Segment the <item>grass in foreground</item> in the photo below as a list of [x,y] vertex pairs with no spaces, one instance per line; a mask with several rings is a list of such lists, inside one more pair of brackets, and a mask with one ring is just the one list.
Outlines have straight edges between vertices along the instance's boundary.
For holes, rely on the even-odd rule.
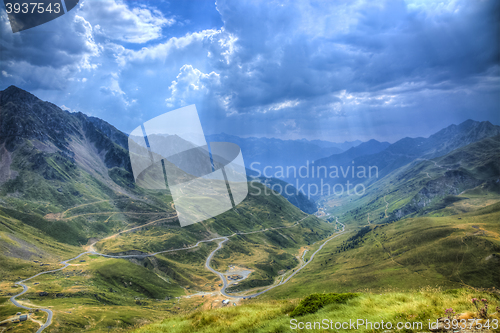
[[[428,323],[445,316],[445,309],[451,308],[457,313],[472,313],[476,310],[471,302],[472,297],[488,299],[490,310],[500,305],[498,293],[480,292],[469,289],[458,289],[443,291],[439,289],[424,288],[418,291],[402,292],[389,292],[380,294],[362,293],[355,297],[344,302],[335,302],[320,308],[317,312],[291,318],[291,314],[299,304],[299,300],[270,301],[266,302],[255,300],[241,306],[224,308],[168,318],[159,323],[148,325],[133,332],[138,333],[149,333],[166,332],[179,333],[204,332],[208,333],[245,332],[334,332],[352,332],[354,330],[334,329],[294,329],[292,320],[299,322],[321,322],[324,318],[336,322],[343,322],[351,320],[362,319],[373,322],[391,322],[394,326],[399,322],[422,322],[423,329],[414,329],[402,330],[408,332],[428,331]],[[361,327],[354,331],[359,332],[382,332],[382,329],[365,329]],[[490,319],[499,319],[499,313],[493,314]],[[500,332],[497,328],[491,332]]]

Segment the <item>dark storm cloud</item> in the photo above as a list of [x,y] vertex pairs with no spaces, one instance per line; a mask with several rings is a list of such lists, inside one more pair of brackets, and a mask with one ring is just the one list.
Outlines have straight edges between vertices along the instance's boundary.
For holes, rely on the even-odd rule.
[[473,2],[463,2],[456,12],[439,14],[424,12],[410,12],[398,1],[393,1],[385,8],[364,9],[355,30],[334,40],[359,49],[363,56],[371,58],[369,62],[357,70],[356,80],[365,83],[364,90],[377,88],[381,85],[392,85],[413,80],[425,80],[429,83],[463,79],[471,75],[482,73],[492,66],[498,64],[499,56],[498,32],[499,2],[495,1]]
[[63,90],[67,85],[68,79],[83,69],[92,67],[88,59],[99,54],[99,46],[94,42],[91,25],[82,17],[71,12],[41,26],[17,33],[12,33],[6,30],[9,24],[5,11],[0,11],[0,22],[2,31],[0,43],[1,51],[0,65],[5,83],[18,85],[27,90],[42,89],[49,89]]
[[[68,87],[68,83],[79,79],[74,77],[86,70],[94,70],[108,61],[109,49],[114,47],[106,45],[113,41],[129,43],[144,43],[161,37],[162,27],[174,24],[175,20],[164,17],[162,13],[151,6],[130,7],[120,0],[110,0],[108,1],[82,1],[74,10],[63,16],[40,26],[18,33],[11,33],[8,28],[9,24],[7,16],[4,9],[0,9],[0,22],[2,31],[0,43],[1,47],[1,68],[6,73],[2,76],[13,84],[21,85],[26,89],[64,90]],[[105,47],[108,54],[102,55]]]
[[[353,11],[352,20],[342,30],[331,33],[327,29],[318,31],[300,28],[304,15],[294,3],[262,2],[218,4],[227,32],[235,34],[238,38],[235,44],[238,50],[233,59],[233,66],[225,72],[224,87],[233,92],[231,106],[240,112],[251,111],[253,107],[295,98],[306,100],[341,90],[352,92],[378,91],[410,82],[425,82],[412,89],[422,90],[447,81],[440,89],[452,89],[471,77],[485,72],[493,66],[498,65],[499,53],[497,20],[499,12],[499,1],[461,2],[450,12],[438,12],[422,10],[409,10],[405,1],[385,1],[366,4]],[[337,10],[331,7],[324,8],[325,12]]]
[[[80,59],[82,55],[96,52],[96,47],[93,42],[91,33],[92,28],[88,22],[81,17],[66,17],[72,14],[66,15],[39,27],[18,33],[11,33],[7,30],[9,23],[4,10],[0,12],[2,30],[5,32],[1,35],[2,57],[1,61],[24,61],[34,66],[48,66],[56,68],[71,64]],[[64,30],[66,33],[59,33]]]

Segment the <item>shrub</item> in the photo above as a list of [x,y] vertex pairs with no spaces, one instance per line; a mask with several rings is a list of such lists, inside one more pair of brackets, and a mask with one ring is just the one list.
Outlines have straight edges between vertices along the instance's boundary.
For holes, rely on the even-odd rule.
[[290,315],[292,317],[301,316],[307,314],[314,313],[323,307],[329,304],[338,303],[346,303],[348,300],[358,296],[358,294],[352,293],[330,293],[328,294],[312,294],[310,295],[300,302],[298,306],[294,309]]

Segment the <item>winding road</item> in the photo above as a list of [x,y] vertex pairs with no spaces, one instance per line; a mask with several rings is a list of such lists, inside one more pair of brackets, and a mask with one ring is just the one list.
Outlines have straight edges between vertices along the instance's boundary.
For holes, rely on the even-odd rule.
[[[60,271],[66,268],[70,265],[70,261],[77,259],[84,255],[90,254],[97,255],[108,258],[124,259],[133,258],[144,258],[153,256],[164,253],[190,249],[198,247],[201,243],[205,243],[214,241],[218,241],[218,247],[211,252],[207,258],[205,264],[206,268],[219,276],[223,282],[223,286],[221,290],[221,294],[227,297],[238,298],[248,298],[258,296],[287,282],[296,274],[311,262],[316,254],[331,240],[339,236],[345,232],[345,225],[337,221],[342,226],[342,230],[326,239],[324,243],[311,255],[310,259],[283,281],[255,294],[242,296],[229,294],[225,291],[228,286],[227,280],[223,274],[217,271],[210,266],[210,262],[217,251],[221,249],[224,243],[232,237],[240,235],[245,235],[293,227],[297,225],[309,216],[307,216],[290,226],[272,228],[268,228],[261,230],[249,232],[234,233],[229,236],[223,236],[199,241],[194,245],[186,247],[161,251],[153,253],[128,255],[109,255],[100,253],[95,250],[94,245],[99,241],[96,241],[89,246],[89,251],[83,252],[73,258],[59,262],[65,266],[54,270],[41,272],[28,278],[27,278],[14,283],[23,287],[23,291],[11,297],[10,300],[15,306],[28,310],[36,309],[22,305],[15,299],[28,291],[28,286],[23,283],[41,275]],[[52,310],[45,308],[36,308],[48,314],[47,321],[36,331],[40,333],[52,323],[53,314]],[[138,229],[159,221],[159,220],[140,226],[125,230],[103,239],[108,239],[129,231]]]
[[254,294],[244,296],[227,294],[225,290],[227,286],[227,281],[223,274],[215,270],[210,267],[209,263],[216,251],[220,249],[222,245],[226,240],[220,242],[218,247],[210,254],[206,261],[205,266],[210,270],[218,275],[223,281],[223,286],[221,290],[221,294],[227,297],[238,298],[252,298],[260,295],[266,292],[284,284],[290,280],[290,279],[311,262],[316,254],[331,240],[339,236],[345,232],[345,225],[338,223],[342,225],[342,231],[331,236],[311,255],[310,259],[306,262],[299,268],[290,275],[287,279],[283,280],[279,283],[269,287],[262,291],[258,292]]
[[385,218],[388,218],[387,212],[389,203],[387,202],[385,198],[387,197],[385,195],[384,197],[384,201],[386,204],[385,213],[384,211],[385,215]]
[[[41,275],[56,272],[64,269],[70,265],[69,262],[78,258],[85,254],[91,253],[89,252],[84,252],[75,257],[61,262],[64,266],[58,269],[47,271],[42,272],[28,278],[19,281],[14,284],[23,286],[23,291],[18,294],[11,297],[10,300],[15,306],[28,310],[32,310],[34,308],[27,307],[19,303],[15,298],[22,295],[27,292],[28,288],[23,282],[25,282]],[[41,308],[38,309],[46,313],[47,313],[48,317],[46,322],[37,330],[37,333],[41,332],[52,323],[53,312],[49,309]]]

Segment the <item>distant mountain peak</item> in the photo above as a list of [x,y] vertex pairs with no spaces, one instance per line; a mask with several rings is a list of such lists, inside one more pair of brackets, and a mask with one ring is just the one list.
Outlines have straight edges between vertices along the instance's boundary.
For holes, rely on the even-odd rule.
[[488,121],[477,121],[469,119],[457,125],[453,124],[437,132],[429,137],[429,139],[435,139],[452,136],[460,136],[461,138],[469,136],[475,136],[468,144],[476,141],[485,137],[492,136],[496,135],[499,131],[500,127],[492,124]]
[[21,91],[27,93],[31,95],[30,93],[16,86],[12,85],[9,86],[9,87],[4,90],[4,92],[19,91]]
[[9,102],[25,102],[23,103],[29,102],[33,103],[39,100],[36,96],[24,90],[13,85],[12,85],[0,92],[0,105],[4,105]]
[[472,124],[476,122],[477,121],[475,121],[471,119],[468,119],[459,124],[459,126]]

